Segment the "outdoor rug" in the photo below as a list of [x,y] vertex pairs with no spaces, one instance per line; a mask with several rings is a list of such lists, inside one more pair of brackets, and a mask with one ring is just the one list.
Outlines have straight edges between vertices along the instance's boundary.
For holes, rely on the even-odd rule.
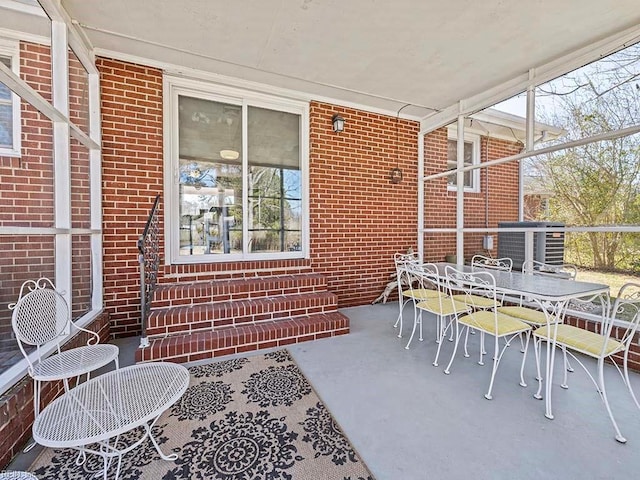
[[[164,454],[177,453],[176,461],[162,461],[149,440],[123,456],[120,480],[216,480],[302,479],[373,480],[372,475],[286,350],[244,358],[239,358],[191,367],[190,385],[182,398],[160,417],[153,431]],[[29,470],[41,480],[82,480],[92,478],[102,467],[102,458],[89,454],[82,465],[77,465],[78,452],[71,449],[44,449]],[[109,471],[109,478],[114,479],[116,468],[115,461]],[[140,435],[135,430],[122,437]]]

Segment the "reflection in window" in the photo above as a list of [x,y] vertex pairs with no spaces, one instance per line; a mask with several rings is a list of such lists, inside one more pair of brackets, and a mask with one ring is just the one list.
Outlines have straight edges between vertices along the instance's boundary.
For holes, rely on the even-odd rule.
[[280,252],[301,250],[301,179],[299,161],[300,156],[299,147],[300,117],[295,114],[254,107],[248,108],[249,173],[249,247],[251,252]]
[[[180,256],[186,256],[289,252],[302,251],[302,178],[300,168],[300,114],[250,106],[244,109],[239,105],[180,95],[178,99],[178,108],[180,243]],[[243,167],[243,145],[245,141],[247,146],[247,167]],[[246,196],[243,190],[243,178],[248,179]],[[243,143],[243,135],[246,129],[246,139]],[[249,235],[245,240],[243,230]]]

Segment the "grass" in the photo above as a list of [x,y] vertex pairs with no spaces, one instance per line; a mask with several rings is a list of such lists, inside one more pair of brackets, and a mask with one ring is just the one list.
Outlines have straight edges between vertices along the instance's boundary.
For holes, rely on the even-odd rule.
[[633,282],[640,283],[640,274],[622,273],[601,272],[594,270],[579,269],[576,279],[577,281],[581,281],[605,284],[610,286],[611,290],[611,297],[617,297],[619,290],[625,283],[633,281]]

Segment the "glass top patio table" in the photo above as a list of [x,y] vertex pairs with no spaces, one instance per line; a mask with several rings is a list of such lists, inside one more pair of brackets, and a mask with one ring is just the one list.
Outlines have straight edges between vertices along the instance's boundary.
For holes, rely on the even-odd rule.
[[518,296],[525,296],[535,298],[539,300],[545,300],[557,302],[605,294],[609,294],[609,285],[571,280],[558,277],[527,274],[515,271],[509,272],[465,265],[460,266],[452,263],[441,262],[435,264],[438,269],[438,275],[445,277],[445,267],[449,266],[465,273],[470,273],[482,271],[491,273],[496,281],[496,288],[502,293]]
[[[448,266],[465,273],[481,272],[487,272],[492,274],[496,282],[496,290],[502,293],[516,297],[525,297],[532,300],[544,310],[554,312],[547,317],[555,316],[560,318],[571,300],[589,298],[600,298],[603,304],[603,314],[609,311],[609,285],[578,281],[552,276],[542,276],[514,271],[510,272],[479,267],[442,262],[435,263],[440,277],[445,278],[445,270]],[[555,354],[555,341],[556,329],[552,329],[554,339],[547,343],[546,355],[545,398],[545,417],[553,419],[551,400],[552,377]]]

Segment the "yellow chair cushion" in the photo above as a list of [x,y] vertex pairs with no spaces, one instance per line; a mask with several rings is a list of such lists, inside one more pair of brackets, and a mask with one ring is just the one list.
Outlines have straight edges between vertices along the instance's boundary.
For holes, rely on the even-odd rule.
[[463,313],[469,311],[470,307],[463,303],[457,301],[453,301],[449,298],[443,298],[441,302],[438,298],[432,298],[419,302],[416,307],[426,311],[428,311],[437,315],[444,316],[451,315],[455,313]]
[[442,295],[439,291],[430,289],[407,289],[402,292],[403,296],[411,298],[415,298],[419,300],[432,298],[436,298]]
[[[528,324],[514,317],[491,311],[477,311],[461,317],[457,321],[462,324],[498,337],[525,331],[531,328]],[[496,333],[495,314],[498,318],[497,332]]]
[[453,296],[453,298],[458,301],[466,303],[466,304],[475,308],[492,308],[496,306],[500,306],[502,302],[495,301],[491,298],[489,298],[477,295],[472,295],[458,294]]
[[[620,342],[611,338],[607,339],[602,335],[580,328],[570,325],[560,324],[557,326],[556,343],[596,358],[599,358],[604,349],[604,357],[608,356],[620,351],[624,350],[624,345]],[[534,331],[534,336],[547,340],[549,339],[549,328],[552,334],[554,333],[555,325],[550,325],[539,328]],[[604,343],[606,340],[606,347]]]
[[501,313],[517,318],[527,323],[538,326],[547,325],[547,318],[544,312],[532,308],[517,306],[503,306],[496,309]]

